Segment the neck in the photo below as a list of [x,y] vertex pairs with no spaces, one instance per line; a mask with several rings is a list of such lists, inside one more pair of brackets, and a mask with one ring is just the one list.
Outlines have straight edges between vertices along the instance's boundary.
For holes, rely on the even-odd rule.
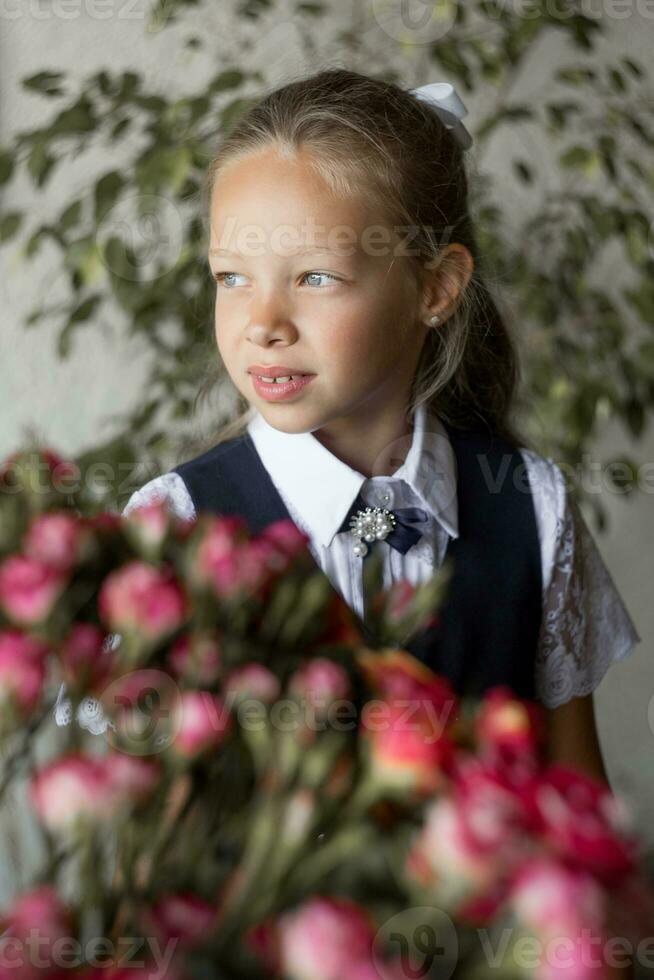
[[404,462],[412,443],[413,423],[405,409],[394,412],[389,411],[380,416],[360,416],[341,419],[313,431],[313,435],[334,455],[349,466],[367,477],[392,475]]

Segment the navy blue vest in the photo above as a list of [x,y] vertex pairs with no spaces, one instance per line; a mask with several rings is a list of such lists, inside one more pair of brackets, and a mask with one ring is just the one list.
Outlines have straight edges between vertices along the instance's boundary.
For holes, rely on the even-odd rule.
[[[449,540],[446,556],[452,559],[452,577],[435,625],[413,636],[404,647],[434,670],[447,677],[459,694],[481,695],[489,687],[507,683],[520,697],[535,699],[534,664],[542,614],[540,546],[532,496],[522,455],[510,442],[487,433],[465,431],[445,425],[456,458],[459,537]],[[197,512],[241,515],[255,534],[276,520],[292,519],[257,452],[248,432],[220,444],[173,470],[183,479]]]

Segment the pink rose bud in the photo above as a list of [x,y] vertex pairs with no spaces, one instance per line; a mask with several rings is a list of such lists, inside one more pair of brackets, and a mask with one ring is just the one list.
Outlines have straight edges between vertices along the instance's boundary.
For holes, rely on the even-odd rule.
[[529,785],[530,803],[541,836],[555,851],[578,867],[588,869],[609,888],[616,886],[637,867],[637,846],[635,838],[631,835],[632,821],[623,801],[614,795],[607,785],[565,765],[552,765],[538,778]]
[[409,700],[414,704],[428,709],[430,714],[437,716],[442,729],[448,729],[454,725],[457,720],[459,711],[459,700],[449,680],[435,673],[407,651],[390,648],[375,651],[363,650],[358,653],[357,661],[372,689],[382,697],[391,702],[395,700],[405,702]]
[[361,731],[368,748],[367,758],[371,774],[382,790],[400,791],[414,797],[428,796],[445,785],[454,747],[449,737],[440,731],[437,719],[431,717],[426,710],[412,711],[398,701],[365,703],[361,718]]
[[276,567],[283,571],[298,557],[304,556],[307,552],[307,545],[310,539],[306,534],[299,529],[292,520],[284,518],[267,526],[257,539],[271,545],[278,554],[282,556],[282,563],[276,564],[271,557],[270,567]]
[[53,832],[74,831],[82,822],[99,823],[114,818],[120,811],[142,803],[155,788],[159,779],[159,770],[155,763],[118,752],[96,757],[74,753],[46,765],[33,776],[30,789],[32,803],[41,822]]
[[41,884],[17,898],[8,912],[0,917],[1,926],[6,929],[0,937],[0,959],[3,965],[0,969],[0,976],[20,980],[32,980],[59,975],[57,954],[61,945],[60,940],[73,938],[71,914],[52,885]]
[[166,670],[154,668],[140,668],[118,676],[100,692],[100,700],[104,711],[115,725],[117,741],[116,746],[137,755],[147,755],[162,749],[175,734],[171,728],[174,712],[174,704],[179,701],[180,693],[179,686]]
[[306,662],[294,672],[290,679],[288,688],[290,693],[300,698],[319,716],[323,716],[333,702],[347,698],[351,694],[350,678],[344,667],[329,658],[323,657],[317,657]]
[[116,661],[115,651],[107,641],[111,638],[94,623],[74,623],[61,645],[59,656],[66,682],[72,687],[97,691],[110,677]]
[[0,719],[4,712],[4,702],[9,699],[22,715],[27,715],[34,710],[40,699],[46,676],[46,657],[49,649],[46,644],[15,629],[0,631]]
[[599,931],[605,922],[610,897],[590,873],[567,867],[555,857],[537,856],[526,862],[515,874],[510,893],[510,907],[520,923],[528,928],[538,937],[543,939],[555,936],[573,937],[582,927]]
[[348,975],[348,971],[354,962],[371,957],[372,944],[376,930],[372,917],[363,907],[346,898],[315,897],[297,908],[286,913],[278,920],[279,950],[282,974],[290,980],[340,980]]
[[459,753],[455,767],[454,787],[455,798],[470,838],[480,850],[501,854],[508,868],[520,855],[519,850],[514,854],[521,840],[533,831],[533,824],[528,790],[513,784],[501,767],[497,769],[478,756]]
[[22,625],[33,625],[42,623],[49,615],[67,583],[68,576],[60,570],[38,559],[20,555],[12,555],[0,565],[0,606],[10,620]]
[[170,569],[163,570],[136,559],[109,574],[102,585],[98,601],[100,615],[110,628],[118,632],[135,631],[152,640],[156,640],[178,628],[183,622],[187,612],[187,603],[183,592]]
[[191,892],[181,892],[162,896],[143,916],[143,935],[156,935],[160,945],[165,947],[169,942],[174,941],[178,949],[188,948],[207,939],[216,925],[217,911],[215,906]]
[[81,560],[87,552],[91,542],[91,533],[88,527],[74,514],[68,511],[51,511],[39,515],[34,518],[26,531],[23,542],[23,551],[26,556],[37,559],[58,569],[63,572],[68,572]]
[[220,675],[222,660],[222,653],[221,644],[217,633],[208,632],[198,633],[184,633],[177,638],[171,647],[167,657],[171,672],[178,678],[182,678],[189,683],[206,686],[215,685]]
[[279,698],[280,690],[280,682],[274,673],[260,663],[250,663],[232,670],[226,680],[224,686],[225,693],[238,701],[245,699],[257,700],[265,704],[271,704]]
[[109,798],[110,782],[106,768],[101,759],[74,753],[48,764],[34,774],[30,787],[31,802],[40,821],[52,832],[67,832],[76,829],[79,824],[85,822],[100,822],[110,814]]
[[218,597],[225,599],[249,595],[258,590],[267,577],[268,572],[257,549],[253,548],[245,520],[238,515],[217,517],[206,521],[197,545],[191,568],[192,579],[197,584],[210,586]]
[[474,724],[474,732],[483,753],[495,759],[509,762],[522,760],[525,764],[525,774],[530,775],[536,771],[544,741],[544,718],[542,707],[535,702],[519,699],[510,688],[501,685],[486,692],[478,708]]
[[406,867],[408,875],[418,881],[424,888],[429,889],[434,901],[440,903],[451,915],[493,889],[502,867],[500,858],[479,847],[476,841],[469,836],[461,809],[454,800],[442,796],[429,803],[425,812],[424,824],[409,853]]
[[174,750],[181,756],[188,759],[194,758],[208,750],[217,748],[222,742],[226,733],[230,730],[232,722],[228,709],[223,699],[206,691],[183,691],[173,709],[174,714],[172,730],[177,732],[172,744]]
[[124,516],[124,532],[131,541],[148,556],[152,553],[156,554],[166,537],[175,520],[173,512],[167,499],[154,499],[151,503],[132,509],[129,514]]
[[103,762],[110,785],[110,800],[115,809],[124,805],[130,806],[139,804],[148,799],[157,786],[160,780],[160,769],[157,763],[151,760],[140,758],[117,751],[102,757]]

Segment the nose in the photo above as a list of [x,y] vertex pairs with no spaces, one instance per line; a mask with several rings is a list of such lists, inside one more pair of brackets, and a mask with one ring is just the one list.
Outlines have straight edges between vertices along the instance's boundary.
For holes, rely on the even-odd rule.
[[249,341],[260,346],[267,346],[272,343],[281,342],[287,344],[292,343],[297,337],[297,330],[292,319],[287,301],[277,292],[268,296],[254,299],[250,307],[250,317],[245,333]]

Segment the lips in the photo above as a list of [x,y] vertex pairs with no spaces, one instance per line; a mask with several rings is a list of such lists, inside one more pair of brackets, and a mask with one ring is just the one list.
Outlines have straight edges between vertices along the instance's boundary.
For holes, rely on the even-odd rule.
[[248,367],[248,373],[265,377],[275,377],[296,376],[300,375],[305,376],[311,374],[311,372],[307,372],[300,369],[287,366],[277,365],[271,365],[269,366],[257,364]]

